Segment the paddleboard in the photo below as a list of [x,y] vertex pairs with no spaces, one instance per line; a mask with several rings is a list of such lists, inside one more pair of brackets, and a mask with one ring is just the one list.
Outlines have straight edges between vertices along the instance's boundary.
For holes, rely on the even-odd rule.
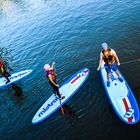
[[136,100],[130,87],[125,79],[119,70],[118,70],[123,80],[123,82],[120,82],[117,75],[116,74],[112,69],[111,72],[110,76],[111,80],[111,83],[109,88],[107,85],[107,78],[106,71],[104,67],[104,63],[103,61],[100,71],[101,77],[106,93],[111,104],[114,110],[121,120],[127,124],[134,124],[138,122],[140,117],[139,108]]
[[21,71],[10,75],[12,76],[9,77],[10,82],[6,84],[6,80],[7,81],[5,78],[5,77],[0,78],[0,88],[4,87],[18,81],[19,80],[30,74],[32,71],[33,70],[23,70],[25,71]]
[[[61,100],[61,104],[63,105],[65,103],[77,92],[87,79],[89,74],[89,69],[87,68],[85,68],[80,70],[74,74],[59,88],[60,94],[63,94],[61,95],[66,97],[65,98]],[[46,119],[47,118],[57,110],[60,108],[60,101],[58,97],[59,96],[57,96],[53,94],[49,97],[49,98],[40,108],[36,113],[32,120],[32,123],[35,124],[39,123]]]

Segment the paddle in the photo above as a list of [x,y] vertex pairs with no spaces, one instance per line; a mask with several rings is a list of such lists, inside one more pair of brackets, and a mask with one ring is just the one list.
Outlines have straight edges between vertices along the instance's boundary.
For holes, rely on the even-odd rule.
[[63,116],[64,114],[64,110],[61,103],[61,99],[59,98],[61,111],[62,113]]
[[125,61],[127,62],[123,62],[120,64],[126,64],[138,61],[140,61],[140,59],[133,59],[135,60]]
[[[64,109],[63,109],[60,97],[59,98],[60,106],[62,114],[63,116],[64,114]],[[53,69],[56,71],[54,66],[55,62],[53,62],[52,65]]]
[[10,67],[8,65],[9,70],[13,72],[14,70]]
[[[140,59],[135,59],[133,60],[132,60],[120,63],[122,65],[134,62],[140,61]],[[102,67],[102,69],[106,68],[104,67],[106,66]]]

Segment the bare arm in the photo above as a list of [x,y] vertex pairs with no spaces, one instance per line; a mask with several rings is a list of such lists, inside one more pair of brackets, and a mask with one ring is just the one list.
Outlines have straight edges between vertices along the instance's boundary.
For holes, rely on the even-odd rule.
[[99,71],[101,67],[101,65],[103,61],[103,58],[102,53],[101,51],[100,56],[99,64],[97,70],[98,71]]
[[113,53],[113,54],[116,59],[117,64],[119,67],[120,63],[119,58],[118,57],[114,49],[113,51],[112,49]]
[[50,81],[54,86],[59,87],[59,85],[54,82],[51,75],[48,75],[48,77]]
[[53,62],[51,66],[52,69],[54,70],[55,69],[54,64],[55,66],[55,62]]

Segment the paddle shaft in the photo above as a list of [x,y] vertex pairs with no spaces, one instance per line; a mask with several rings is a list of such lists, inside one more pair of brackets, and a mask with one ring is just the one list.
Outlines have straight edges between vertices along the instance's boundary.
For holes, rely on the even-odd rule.
[[[140,63],[140,59],[134,59],[136,60],[125,61],[127,62],[122,62],[121,65],[122,65],[135,62],[139,61]],[[103,67],[101,68],[106,68],[104,67]]]
[[[64,114],[64,110],[61,103],[61,99],[59,97],[61,111],[62,113],[63,116]],[[55,66],[54,68],[54,64],[53,66],[53,67],[56,72]]]
[[120,64],[126,64],[134,62],[140,61],[140,59],[134,59],[136,60],[125,61],[127,62],[123,62]]
[[62,113],[63,116],[64,114],[64,110],[61,103],[61,99],[59,98],[61,111]]

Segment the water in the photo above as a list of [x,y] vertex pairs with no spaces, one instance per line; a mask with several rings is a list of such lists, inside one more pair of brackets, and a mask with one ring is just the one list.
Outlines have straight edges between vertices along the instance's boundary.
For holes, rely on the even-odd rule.
[[[0,46],[7,48],[12,52],[13,58],[10,65],[16,71],[32,68],[34,72],[31,76],[20,81],[15,85],[6,87],[0,90],[0,140],[31,140],[29,139],[39,140],[43,139],[48,140],[79,140],[94,140],[107,139],[111,140],[131,138],[136,139],[136,136],[139,136],[140,126],[139,121],[136,125],[130,126],[123,123],[114,112],[109,102],[100,79],[100,74],[96,70],[97,66],[98,66],[99,54],[101,50],[100,45],[103,42],[107,42],[112,48],[116,50],[121,62],[126,62],[132,60],[139,59],[140,45],[140,0],[116,0],[118,1],[110,0],[111,1],[103,0],[76,0],[78,1],[70,0],[0,0]],[[67,103],[64,107],[66,111],[65,116],[62,116],[60,110],[38,125],[31,124],[31,121],[34,115],[39,108],[52,93],[51,88],[44,76],[43,65],[51,62],[56,61],[56,67],[58,74],[58,82],[61,83],[67,79],[71,75],[84,67],[88,67],[91,71],[88,81],[84,85]],[[121,65],[120,69],[133,91],[139,106],[140,106],[140,75],[138,72],[140,69],[140,64],[138,60],[134,62]]]

